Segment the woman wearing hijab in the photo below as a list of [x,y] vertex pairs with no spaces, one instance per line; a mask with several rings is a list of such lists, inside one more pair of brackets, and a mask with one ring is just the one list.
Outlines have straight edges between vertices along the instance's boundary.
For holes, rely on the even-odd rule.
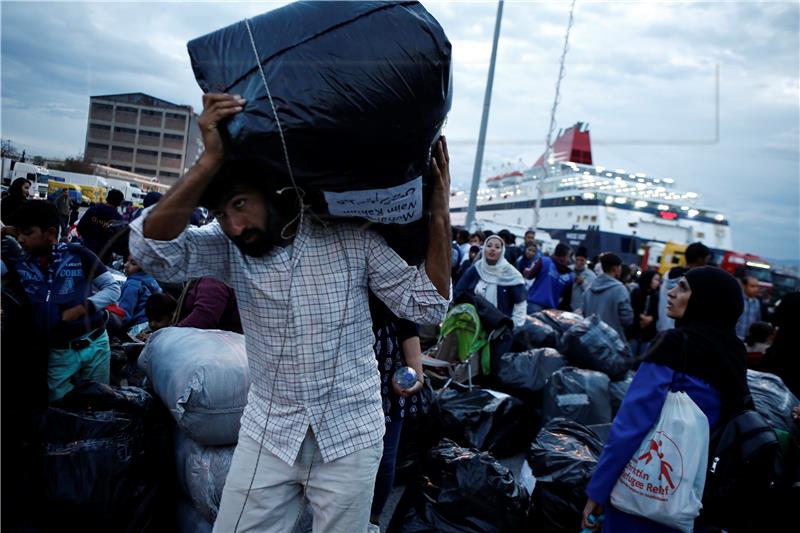
[[661,279],[660,273],[654,271],[647,271],[641,274],[638,285],[634,289],[631,295],[631,303],[634,314],[634,321],[630,329],[628,336],[631,345],[633,357],[646,353],[651,342],[657,334],[656,324],[658,315],[659,303],[659,290]]
[[595,531],[599,527],[588,523],[588,514],[605,514],[602,532],[673,533],[677,530],[641,517],[625,513],[613,507],[609,502],[611,492],[627,464],[640,447],[644,438],[657,421],[668,393],[675,378],[675,390],[686,392],[708,418],[711,433],[717,424],[744,407],[752,408],[752,402],[746,403],[749,395],[746,379],[746,355],[744,346],[735,334],[735,326],[743,307],[740,286],[735,278],[721,269],[709,267],[691,269],[668,294],[667,314],[676,320],[676,328],[657,337],[642,363],[613,422],[609,437],[587,490],[588,500],[583,513],[583,526]]
[[17,178],[11,184],[8,191],[8,196],[5,197],[0,204],[0,217],[3,224],[13,226],[13,215],[22,204],[28,201],[29,190],[31,186],[31,182],[24,178]]
[[457,284],[454,290],[455,297],[465,292],[472,292],[483,297],[502,312],[511,318],[515,327],[523,326],[526,317],[527,293],[524,283],[524,279],[518,270],[505,259],[504,254],[505,243],[501,237],[494,235],[484,241],[483,256],[479,259],[466,271]]

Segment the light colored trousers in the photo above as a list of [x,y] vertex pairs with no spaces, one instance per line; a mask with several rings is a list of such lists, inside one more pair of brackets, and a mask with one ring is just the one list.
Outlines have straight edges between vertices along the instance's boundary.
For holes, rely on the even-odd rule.
[[[214,533],[272,532],[279,533],[291,533],[302,511],[303,489],[312,509],[314,533],[365,533],[368,524],[375,480],[384,445],[380,440],[373,446],[324,464],[315,439],[309,428],[295,463],[292,467],[263,447],[258,458],[260,443],[241,432],[222,494],[219,512],[213,529]],[[248,490],[257,462],[256,474],[248,496]]]

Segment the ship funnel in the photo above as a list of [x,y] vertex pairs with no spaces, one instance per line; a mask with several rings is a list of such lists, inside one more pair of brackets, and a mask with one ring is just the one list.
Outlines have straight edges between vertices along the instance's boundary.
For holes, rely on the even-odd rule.
[[[570,161],[576,163],[585,164],[589,165],[593,164],[592,159],[590,136],[587,123],[577,122],[576,124],[560,132],[552,147],[551,154],[552,161],[563,162]],[[544,154],[542,154],[533,166],[535,167],[544,165]]]

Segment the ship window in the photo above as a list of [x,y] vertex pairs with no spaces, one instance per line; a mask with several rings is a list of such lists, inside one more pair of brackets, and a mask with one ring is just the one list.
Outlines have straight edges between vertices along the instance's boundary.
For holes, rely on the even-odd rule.
[[591,222],[596,222],[597,220],[597,216],[591,216]]
[[703,232],[697,232],[697,234],[696,234],[698,239],[701,239],[705,238],[705,233]]

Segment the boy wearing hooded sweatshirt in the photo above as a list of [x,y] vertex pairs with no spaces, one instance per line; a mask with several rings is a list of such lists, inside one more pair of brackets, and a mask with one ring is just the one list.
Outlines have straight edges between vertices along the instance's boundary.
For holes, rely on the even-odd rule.
[[[151,295],[162,291],[156,280],[148,273],[143,271],[131,256],[123,267],[127,278],[122,286],[120,299],[118,305],[125,313],[123,324],[124,329],[141,329],[149,323],[145,311],[146,302]],[[134,334],[139,332],[134,330]]]
[[625,329],[633,323],[633,310],[631,304],[629,291],[618,279],[622,269],[622,261],[618,256],[612,253],[606,253],[601,256],[601,262],[603,274],[596,278],[584,295],[583,308],[584,316],[596,315],[607,324],[616,330],[622,340],[626,340]]

